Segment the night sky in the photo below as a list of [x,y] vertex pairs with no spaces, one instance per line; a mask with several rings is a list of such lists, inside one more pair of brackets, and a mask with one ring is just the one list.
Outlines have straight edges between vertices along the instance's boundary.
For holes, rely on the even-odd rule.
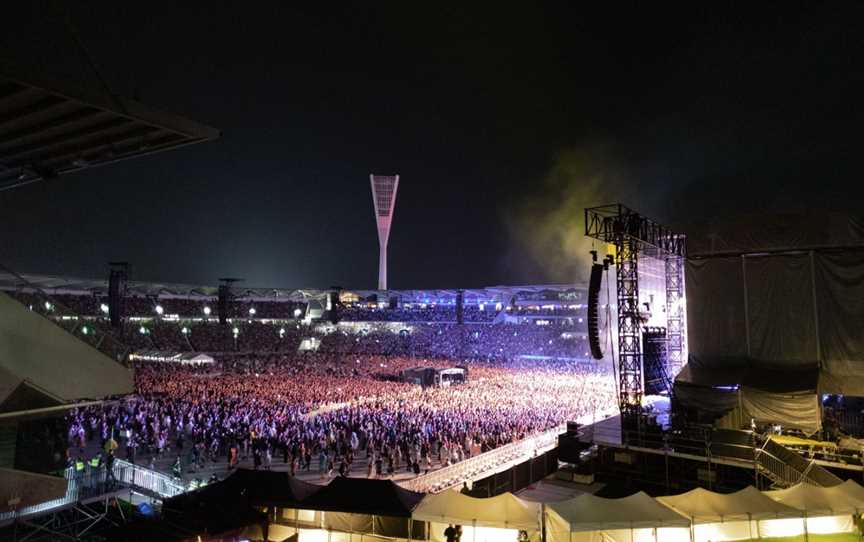
[[619,201],[675,226],[747,213],[814,208],[858,212],[864,199],[860,175],[864,85],[864,10],[861,3],[831,2],[802,9],[785,2],[681,6],[617,4],[600,13],[582,2],[520,3],[519,8],[447,6],[417,3],[306,7],[294,2],[87,2],[7,2],[1,9],[0,53],[54,78],[96,87],[64,22],[67,13],[112,91],[221,129],[220,140],[73,174],[0,194],[0,261],[22,272],[104,278],[108,260],[129,260],[135,280],[212,284],[221,276],[243,277],[249,286],[373,288],[377,277],[377,242],[368,177],[371,172],[402,175],[390,241],[390,286],[398,289],[578,281],[586,265],[580,211],[586,206]]

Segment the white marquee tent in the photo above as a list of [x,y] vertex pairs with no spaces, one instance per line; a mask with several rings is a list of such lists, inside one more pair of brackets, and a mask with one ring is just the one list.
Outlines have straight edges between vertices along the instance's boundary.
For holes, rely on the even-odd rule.
[[695,542],[716,542],[778,536],[783,536],[781,525],[775,521],[801,517],[800,511],[770,498],[752,486],[730,494],[722,494],[698,488],[683,494],[657,498],[660,502],[692,520],[692,537]]
[[765,495],[780,503],[799,510],[803,518],[795,520],[784,520],[781,524],[786,532],[798,535],[808,533],[821,534],[852,532],[856,529],[852,516],[864,510],[864,488],[850,480],[842,484],[831,487],[819,487],[802,483],[786,489],[765,492]]
[[594,540],[613,540],[617,542],[660,541],[675,542],[689,540],[689,519],[658,502],[643,492],[639,492],[628,497],[619,499],[607,499],[588,494],[581,495],[569,500],[547,505],[545,515],[547,539],[553,542],[569,542],[575,540],[586,542]]
[[444,540],[443,531],[450,524],[463,526],[462,541],[467,542],[484,542],[502,540],[516,540],[520,529],[527,531],[532,540],[539,540],[540,504],[522,500],[510,493],[503,494],[489,498],[474,498],[455,491],[445,491],[441,493],[427,495],[420,503],[411,515],[414,520],[430,522],[430,534],[433,541]]

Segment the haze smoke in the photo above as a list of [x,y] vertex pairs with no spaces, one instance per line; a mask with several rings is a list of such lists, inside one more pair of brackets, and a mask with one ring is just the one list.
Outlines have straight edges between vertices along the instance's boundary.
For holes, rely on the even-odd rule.
[[619,202],[646,213],[655,208],[656,198],[648,198],[648,179],[640,181],[630,172],[641,168],[625,167],[623,160],[614,156],[609,146],[594,146],[589,148],[576,148],[564,150],[557,155],[553,165],[534,191],[512,206],[506,221],[512,240],[510,259],[512,265],[518,266],[520,275],[536,276],[538,280],[557,283],[572,283],[586,281],[589,271],[590,257],[589,252],[593,247],[603,254],[607,247],[584,236],[584,208]]

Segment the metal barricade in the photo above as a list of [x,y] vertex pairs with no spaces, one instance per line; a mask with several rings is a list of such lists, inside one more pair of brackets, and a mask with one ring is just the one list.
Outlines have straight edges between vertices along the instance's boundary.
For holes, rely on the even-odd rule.
[[566,430],[566,425],[561,425],[556,428],[523,440],[505,445],[476,456],[412,479],[398,482],[404,488],[420,492],[438,492],[458,486],[470,480],[481,478],[498,470],[504,466],[515,461],[530,459],[540,452],[556,446],[558,435]]
[[109,476],[105,466],[78,471],[71,467],[64,470],[63,475],[67,482],[66,493],[63,497],[46,501],[14,510],[0,513],[0,524],[17,519],[51,512],[87,499],[95,498],[112,493],[124,487],[139,491],[162,499],[177,496],[190,490],[189,486],[181,479],[131,463],[121,459],[114,459],[112,471],[113,477]]

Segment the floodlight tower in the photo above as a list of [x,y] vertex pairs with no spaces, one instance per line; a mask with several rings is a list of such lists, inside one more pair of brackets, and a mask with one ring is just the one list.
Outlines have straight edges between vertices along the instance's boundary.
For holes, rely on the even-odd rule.
[[387,290],[387,247],[398,185],[399,181],[399,175],[391,176],[384,176],[371,174],[370,179],[379,240],[379,267],[378,290]]

